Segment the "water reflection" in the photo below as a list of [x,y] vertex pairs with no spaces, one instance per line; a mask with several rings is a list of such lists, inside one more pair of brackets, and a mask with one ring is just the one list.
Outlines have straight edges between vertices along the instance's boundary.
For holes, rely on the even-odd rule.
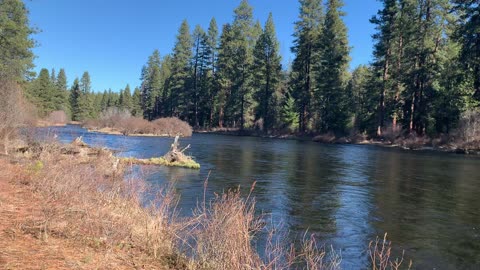
[[[345,269],[367,268],[368,264],[366,250],[369,241],[388,232],[398,256],[404,248],[407,257],[413,259],[416,269],[480,269],[480,196],[480,173],[477,168],[480,164],[479,158],[427,152],[410,152],[366,146],[340,145],[325,145],[307,142],[196,134],[191,138],[180,140],[184,144],[192,144],[191,153],[203,168],[199,171],[176,168],[150,168],[147,174],[147,180],[154,185],[159,186],[174,182],[181,197],[179,205],[182,215],[189,215],[203,194],[203,183],[210,171],[208,194],[241,185],[247,193],[253,182],[257,182],[254,194],[257,200],[258,211],[269,213],[272,220],[283,224],[293,237],[298,237],[306,230],[315,233],[321,243],[334,246],[342,255],[342,264]],[[120,151],[118,155],[144,157],[160,156],[167,151],[172,139],[144,137],[126,137],[88,133],[77,127],[49,129],[48,133],[58,133],[62,141],[70,141],[81,134],[88,144],[103,145]]]

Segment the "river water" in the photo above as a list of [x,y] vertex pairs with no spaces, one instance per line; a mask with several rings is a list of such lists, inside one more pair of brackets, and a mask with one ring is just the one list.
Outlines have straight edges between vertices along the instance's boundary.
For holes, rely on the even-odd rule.
[[[191,144],[191,149],[187,150],[201,165],[201,170],[161,167],[148,169],[145,178],[156,188],[173,182],[180,196],[179,208],[182,214],[188,215],[203,195],[204,182],[209,174],[207,195],[240,185],[247,190],[256,181],[254,193],[257,203],[257,209],[275,223],[281,223],[285,231],[289,231],[292,239],[306,231],[315,234],[320,243],[333,247],[341,255],[343,269],[363,269],[368,267],[368,255],[367,250],[369,241],[388,232],[388,238],[393,242],[395,255],[400,255],[403,249],[407,259],[413,260],[414,269],[480,269],[480,158],[467,156],[433,152],[416,152],[362,145],[327,145],[312,142],[203,134],[195,134],[190,138],[181,139],[181,145]],[[118,155],[145,158],[163,155],[169,148],[172,138],[142,137],[129,137],[89,133],[75,125],[58,128],[41,129],[43,134],[57,134],[61,141],[68,142],[81,135],[88,144],[105,146],[120,151]]]

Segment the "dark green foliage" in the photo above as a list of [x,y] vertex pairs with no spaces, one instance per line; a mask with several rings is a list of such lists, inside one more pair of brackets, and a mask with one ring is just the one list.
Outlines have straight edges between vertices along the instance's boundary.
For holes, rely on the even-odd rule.
[[375,118],[376,114],[376,109],[378,105],[378,93],[374,90],[377,90],[371,84],[373,73],[372,69],[365,65],[361,65],[354,70],[347,86],[347,94],[350,96],[349,105],[353,114],[353,118],[352,129],[353,133],[366,133],[371,134],[375,132],[376,130],[377,119]]
[[2,0],[0,3],[0,31],[1,35],[0,42],[0,78],[5,79],[12,79],[20,82],[28,78],[30,74],[28,71],[33,67],[33,60],[34,56],[31,49],[35,46],[35,42],[30,36],[35,33],[35,30],[30,27],[28,17],[28,12],[22,0]]
[[69,99],[72,115],[72,120],[77,121],[82,120],[79,118],[80,112],[80,101],[82,93],[80,89],[80,85],[79,80],[78,78],[75,78],[70,91],[70,95]]
[[319,127],[322,132],[327,132],[331,131],[337,134],[341,134],[346,131],[346,127],[350,114],[348,100],[345,89],[348,73],[348,68],[350,59],[349,54],[350,49],[348,45],[347,30],[342,18],[344,14],[340,9],[343,5],[343,0],[329,0],[327,7],[328,8],[320,41],[320,65],[317,72],[317,82],[318,88],[314,94],[317,103],[315,107],[320,113],[320,120]]
[[179,118],[188,122],[191,122],[189,118],[189,107],[192,100],[191,91],[191,70],[192,48],[193,44],[189,26],[187,20],[184,20],[181,24],[175,45],[173,50],[172,63],[171,67],[172,73],[169,84],[171,109],[171,115]]
[[158,108],[157,104],[159,99],[163,93],[163,80],[162,82],[160,67],[161,69],[161,60],[159,51],[155,50],[151,56],[149,57],[147,65],[143,68],[141,77],[142,83],[141,87],[142,95],[142,106],[145,118],[149,120],[153,120],[158,113]]
[[455,10],[460,14],[456,26],[455,39],[462,45],[460,58],[463,64],[465,75],[468,79],[473,81],[473,94],[476,100],[480,100],[480,23],[480,4],[474,0],[452,0],[455,6]]
[[272,14],[270,13],[264,29],[257,42],[253,54],[254,58],[253,67],[253,84],[255,88],[255,99],[257,104],[256,109],[256,120],[261,119],[263,120],[263,127],[266,131],[272,129],[275,119],[275,110],[274,93],[277,89],[281,78],[281,58],[279,54],[279,45],[276,36]]
[[41,117],[45,116],[56,109],[56,104],[59,102],[56,99],[55,94],[56,90],[54,82],[52,82],[48,70],[44,68],[40,72],[38,77],[29,85],[28,96],[29,100],[37,107],[38,112]]
[[133,93],[132,98],[132,103],[131,112],[132,116],[139,117],[143,116],[142,103],[142,98],[140,89],[136,87]]
[[130,87],[128,84],[124,90],[120,90],[119,101],[119,107],[123,109],[127,109],[129,111],[133,110],[132,109],[132,97]]
[[292,67],[290,86],[292,95],[295,99],[299,117],[299,128],[300,132],[306,132],[312,124],[308,122],[313,117],[312,98],[315,86],[315,82],[313,72],[319,63],[318,59],[319,49],[319,39],[324,19],[322,3],[320,0],[300,0],[300,9],[299,20],[295,23],[294,44],[291,50],[295,55]]

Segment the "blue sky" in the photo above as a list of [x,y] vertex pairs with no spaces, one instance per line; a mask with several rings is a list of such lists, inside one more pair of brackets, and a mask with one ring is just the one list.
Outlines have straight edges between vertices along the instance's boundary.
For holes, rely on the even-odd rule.
[[[89,71],[92,81],[92,87],[96,92],[110,88],[115,91],[125,87],[127,83],[134,87],[140,84],[140,72],[149,55],[158,48],[162,56],[171,52],[181,21],[186,17],[192,30],[197,23],[206,29],[211,18],[215,17],[220,29],[222,24],[233,21],[233,11],[241,0],[70,0],[34,0],[26,2],[30,15],[31,25],[39,28],[42,31],[34,36],[39,46],[33,50],[38,57],[35,61],[37,73],[41,68],[56,69],[65,68],[69,84],[77,77],[81,76],[84,71]],[[381,6],[376,0],[345,0],[344,10],[348,15],[344,18],[349,31],[349,42],[353,48],[351,54],[352,59],[351,67],[370,62],[372,51],[372,35],[375,28],[368,22]],[[254,17],[264,24],[270,11],[273,15],[284,64],[293,58],[290,49],[292,44],[293,22],[297,20],[299,5],[298,0],[249,0],[254,9]]]

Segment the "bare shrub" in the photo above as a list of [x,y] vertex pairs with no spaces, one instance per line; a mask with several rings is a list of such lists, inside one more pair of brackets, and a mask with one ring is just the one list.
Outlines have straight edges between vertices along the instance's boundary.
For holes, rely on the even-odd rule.
[[152,122],[154,131],[154,134],[159,135],[163,135],[174,136],[178,135],[182,136],[187,137],[192,135],[192,127],[186,122],[174,117],[167,118],[161,118],[157,119]]
[[480,149],[480,109],[475,109],[473,110],[469,110],[463,113],[460,120],[458,129],[455,133],[453,141],[457,148],[468,150],[475,149]]
[[394,128],[390,126],[384,129],[381,136],[381,139],[385,140],[390,143],[392,144],[396,143],[398,139],[402,137],[402,135],[403,131],[399,128]]
[[430,139],[428,137],[424,136],[420,136],[418,135],[414,132],[411,133],[404,138],[400,138],[395,141],[395,143],[405,148],[413,150],[422,148],[422,147],[431,143]]
[[[372,270],[388,270],[386,269],[397,270],[401,269],[404,262],[404,256],[403,252],[401,258],[391,258],[391,248],[392,250],[391,242],[387,241],[387,234],[386,232],[383,239],[378,238],[374,241],[371,241],[369,245],[369,254],[372,266]],[[410,261],[406,269],[410,269],[412,266],[412,261]]]
[[458,131],[458,135],[463,139],[463,141],[468,143],[473,141],[480,140],[480,110],[470,110],[463,113],[463,114],[460,120]]
[[313,141],[323,143],[331,143],[335,142],[336,138],[334,134],[330,132],[329,133],[318,135],[313,138]]
[[192,135],[192,127],[186,122],[174,117],[166,118],[160,118],[150,122],[142,118],[132,116],[128,110],[124,109],[119,109],[115,107],[111,107],[104,111],[97,120],[88,120],[83,123],[83,126],[89,129],[95,130],[99,130],[107,128],[121,133],[125,135],[139,134],[143,134],[163,136],[168,136],[172,137],[178,135],[183,137]]
[[15,138],[18,128],[23,126],[31,122],[32,118],[29,114],[31,113],[30,107],[23,97],[21,89],[17,83],[10,81],[0,79],[0,143],[3,147],[3,153],[8,155],[11,140]]
[[64,111],[62,110],[57,110],[59,111],[54,111],[50,113],[47,119],[48,122],[55,124],[63,124],[67,123],[68,119],[68,117]]

